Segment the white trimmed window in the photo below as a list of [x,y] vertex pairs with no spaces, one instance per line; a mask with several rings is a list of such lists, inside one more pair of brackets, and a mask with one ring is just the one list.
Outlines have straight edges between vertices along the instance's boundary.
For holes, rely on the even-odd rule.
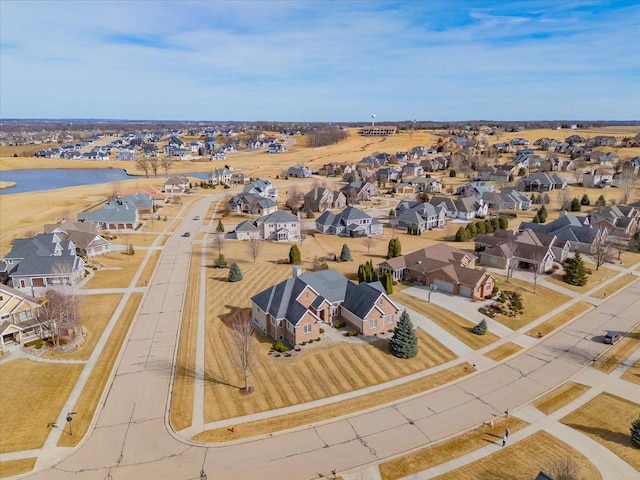
[[387,315],[386,319],[386,323],[389,324],[393,324],[394,320],[394,319],[393,315]]
[[377,319],[373,319],[371,320],[370,321],[370,328],[377,328],[378,324],[378,320]]
[[304,333],[307,334],[311,333],[312,331],[312,325],[308,324],[309,325],[304,325]]

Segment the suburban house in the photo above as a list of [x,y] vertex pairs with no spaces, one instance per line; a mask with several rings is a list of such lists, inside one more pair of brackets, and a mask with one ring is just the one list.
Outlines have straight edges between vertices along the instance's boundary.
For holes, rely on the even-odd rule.
[[492,181],[504,183],[509,182],[514,175],[512,166],[486,166],[482,167],[479,167],[477,173],[477,180],[482,181]]
[[190,188],[190,183],[188,178],[184,176],[174,176],[168,179],[167,179],[164,185],[164,192],[174,194],[182,194],[187,192]]
[[236,226],[234,233],[237,240],[260,239],[260,229],[256,226],[254,222],[248,220],[242,222]]
[[274,188],[272,184],[269,180],[263,179],[258,179],[253,182],[245,186],[242,193],[251,193],[259,195],[266,198],[270,198],[274,200],[278,199],[278,190]]
[[344,208],[346,205],[346,198],[343,192],[339,191],[335,191],[326,187],[314,187],[311,191],[304,195],[304,211],[319,212],[323,212],[330,209],[335,209]]
[[363,237],[382,234],[383,226],[374,218],[352,206],[348,206],[342,212],[335,214],[329,211],[325,211],[316,221],[316,229],[321,233],[355,237]]
[[[499,230],[492,234],[481,234],[474,239],[476,253],[479,259],[479,265],[503,269],[514,268],[529,270],[535,269],[539,273],[544,273],[550,271],[556,258],[552,246],[556,241],[558,237],[541,234],[528,230],[516,233],[512,230]],[[558,241],[558,245],[562,244],[565,259],[569,252],[569,243],[565,241]]]
[[513,189],[503,189],[499,192],[484,192],[481,196],[482,201],[487,205],[489,210],[498,213],[504,210],[527,210],[531,208],[532,203],[529,197],[518,191]]
[[469,197],[454,197],[434,196],[429,201],[434,207],[443,207],[445,211],[446,216],[452,218],[460,218],[464,219],[481,218],[486,216],[488,212],[487,204],[486,206],[482,200],[471,196]]
[[241,172],[235,172],[231,174],[230,183],[233,185],[244,185],[248,184],[251,180],[251,178],[243,173]]
[[356,182],[352,182],[342,188],[341,190],[344,194],[349,204],[360,203],[369,200],[373,196],[379,195],[379,191],[377,187],[371,183],[366,181],[360,181]]
[[400,173],[398,169],[391,167],[384,167],[378,169],[376,173],[377,180],[384,183],[393,182],[399,179]]
[[363,335],[371,335],[391,330],[397,325],[400,309],[390,299],[379,282],[354,284],[341,274],[334,270],[324,270],[302,274],[299,267],[294,266],[292,277],[264,290],[251,298],[253,323],[260,332],[276,340],[285,342],[293,346],[319,337],[321,324],[331,324],[342,319],[351,328]]
[[79,222],[89,222],[97,224],[98,228],[102,230],[114,231],[118,233],[123,232],[132,232],[136,230],[140,221],[140,217],[138,211],[133,205],[119,201],[111,202],[104,205],[97,210],[90,212],[81,212],[76,215]]
[[42,297],[47,287],[62,285],[74,285],[84,278],[84,262],[81,257],[76,254],[76,246],[72,241],[64,240],[56,233],[49,234],[38,234],[30,238],[15,239],[11,250],[3,259],[9,279],[14,289],[32,296]]
[[601,168],[596,169],[591,169],[589,172],[585,172],[582,177],[582,182],[584,187],[591,188],[607,188],[611,186],[613,182],[614,173],[613,171]]
[[415,177],[407,182],[415,187],[416,192],[425,193],[440,193],[442,189],[442,182],[434,178],[424,177]]
[[214,169],[208,176],[208,183],[211,185],[230,185],[233,173],[234,173],[233,169],[225,166],[225,167]]
[[411,162],[406,164],[402,167],[402,174],[401,172],[402,177],[416,177],[422,175],[424,172],[422,165],[418,163]]
[[409,183],[398,183],[393,185],[393,190],[394,194],[404,196],[414,196],[417,192],[417,187]]
[[385,271],[391,274],[396,281],[407,281],[422,285],[430,286],[438,291],[462,296],[475,300],[482,299],[491,294],[495,283],[495,278],[489,274],[475,268],[476,256],[444,244],[436,244],[399,257],[391,258],[378,265],[379,272]]
[[539,173],[530,174],[522,178],[518,182],[518,190],[530,192],[548,192],[557,189],[565,189],[568,183],[566,179],[554,173],[537,172]]
[[285,174],[287,177],[300,178],[308,178],[312,176],[312,172],[308,167],[304,166],[293,166],[289,167]]
[[267,215],[275,212],[278,210],[276,202],[270,198],[266,198],[253,193],[245,193],[232,197],[229,201],[229,210],[236,213],[248,213],[254,215]]
[[601,228],[606,230],[608,235],[622,239],[627,239],[634,235],[640,226],[640,208],[630,205],[611,205],[600,210],[592,212],[587,216],[591,225],[597,228]]
[[266,240],[285,241],[299,241],[301,237],[301,223],[298,217],[286,211],[277,211],[259,218],[254,223],[259,230],[261,238]]
[[446,213],[444,207],[436,207],[429,203],[425,203],[409,201],[401,201],[395,209],[397,226],[402,229],[406,229],[411,226],[416,227],[421,231],[430,230],[436,228],[440,228],[444,226]]
[[118,196],[116,201],[124,204],[128,204],[137,210],[139,216],[141,217],[146,215],[150,215],[154,213],[155,202],[151,195],[144,193],[139,192],[120,196]]
[[597,227],[591,224],[587,216],[582,216],[568,215],[564,210],[560,212],[559,219],[543,224],[531,222],[522,222],[519,227],[519,231],[530,230],[555,236],[570,243],[569,247],[572,252],[578,249],[583,253],[590,254],[594,253],[598,244],[606,240],[608,234],[606,229]]
[[40,305],[34,298],[28,296],[13,288],[0,284],[0,351],[8,346],[15,345],[24,345],[24,343],[38,338],[43,335],[43,328],[37,318]]
[[97,224],[89,222],[77,222],[69,220],[65,220],[62,224],[46,224],[44,227],[44,233],[48,234],[53,233],[57,235],[63,240],[68,240],[74,243],[76,247],[76,255],[83,257],[91,257],[109,253],[111,245],[110,242],[99,234],[99,228]]

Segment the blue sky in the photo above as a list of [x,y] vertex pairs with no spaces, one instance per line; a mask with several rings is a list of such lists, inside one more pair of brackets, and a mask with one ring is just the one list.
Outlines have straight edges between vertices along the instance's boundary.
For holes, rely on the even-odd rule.
[[367,121],[373,112],[381,120],[422,120],[447,121],[480,119],[509,120],[571,119],[640,120],[640,1],[553,0],[453,1],[241,1],[57,1],[1,0],[0,5],[0,118],[96,118],[202,120]]

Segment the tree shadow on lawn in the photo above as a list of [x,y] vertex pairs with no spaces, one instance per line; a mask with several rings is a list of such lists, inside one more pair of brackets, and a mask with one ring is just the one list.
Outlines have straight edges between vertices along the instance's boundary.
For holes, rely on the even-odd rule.
[[632,447],[632,446],[629,434],[619,432],[600,427],[587,426],[573,423],[567,423],[566,425],[574,429],[582,432],[586,434],[590,434],[609,442],[615,443],[627,447]]

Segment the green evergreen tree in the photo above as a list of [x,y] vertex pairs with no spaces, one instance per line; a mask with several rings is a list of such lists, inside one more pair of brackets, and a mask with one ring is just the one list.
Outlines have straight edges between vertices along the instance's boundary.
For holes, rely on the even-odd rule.
[[389,295],[393,293],[393,281],[391,273],[387,272],[384,272],[384,280],[383,285],[387,294],[389,294]]
[[351,255],[350,250],[347,244],[343,244],[340,255],[340,261],[349,261],[353,260]]
[[596,201],[595,205],[600,207],[604,207],[606,205],[606,201],[603,195],[600,195]]
[[418,344],[418,339],[409,315],[405,309],[400,317],[397,325],[394,329],[393,337],[391,339],[389,343],[389,349],[392,354],[399,358],[411,358],[417,355],[418,351],[417,342]]
[[590,204],[590,200],[587,194],[585,192],[582,197],[580,201],[582,206],[589,206]]
[[539,215],[540,214],[536,214],[533,219],[533,223],[539,224],[542,223],[540,218]]
[[492,219],[491,220],[491,224],[495,232],[496,231],[500,229],[500,222],[498,218],[494,218]]
[[488,330],[487,324],[485,319],[482,319],[480,322],[473,327],[472,332],[477,335],[485,335]]
[[230,267],[230,269],[228,279],[229,282],[237,282],[242,280],[243,278],[241,271],[237,263],[233,262]]
[[401,247],[400,240],[397,238],[392,238],[389,242],[388,246],[387,259],[398,257],[402,255],[401,251]]
[[315,215],[313,211],[311,210],[307,210],[306,214],[306,218],[308,219],[312,219],[315,218]]
[[564,281],[569,284],[578,286],[582,286],[586,284],[588,279],[587,277],[585,264],[580,254],[579,250],[576,250],[573,258],[567,259],[566,263],[565,272],[563,278]]
[[223,224],[221,219],[219,219],[219,220],[216,231],[219,233],[223,233],[225,230],[224,224]]
[[494,229],[493,225],[490,220],[485,220],[485,229],[487,234],[491,234],[494,233],[495,229]]
[[360,283],[364,283],[365,281],[365,268],[363,264],[360,264],[358,268],[357,276],[358,278],[358,282]]
[[577,212],[581,211],[581,205],[580,200],[576,197],[577,198],[573,198],[570,204],[569,210],[572,212]]
[[449,175],[451,178],[455,178],[457,175],[457,174],[456,170],[452,169],[451,169],[449,173]]
[[216,267],[219,268],[227,268],[227,262],[223,254],[219,253],[218,258],[216,261]]
[[541,221],[540,223],[545,223],[548,217],[548,213],[545,206],[543,204],[538,211],[539,212],[537,212]]
[[292,264],[296,264],[300,263],[301,259],[301,253],[297,245],[295,244],[291,246],[289,253],[289,263]]
[[481,221],[476,223],[476,226],[478,234],[486,234],[486,226],[485,222]]
[[508,217],[504,216],[500,216],[498,220],[499,220],[499,228],[505,230],[507,230],[509,226],[509,222]]
[[532,204],[536,204],[540,203],[538,199],[538,195],[537,197],[535,193],[533,193],[530,198]]
[[475,223],[471,222],[466,227],[469,239],[472,239],[476,237],[478,233],[478,231]]
[[631,441],[634,447],[639,448],[640,448],[640,416],[635,420],[633,421],[630,429]]
[[455,241],[460,242],[464,242],[468,240],[468,236],[467,229],[464,227],[460,227],[457,232],[455,236]]

